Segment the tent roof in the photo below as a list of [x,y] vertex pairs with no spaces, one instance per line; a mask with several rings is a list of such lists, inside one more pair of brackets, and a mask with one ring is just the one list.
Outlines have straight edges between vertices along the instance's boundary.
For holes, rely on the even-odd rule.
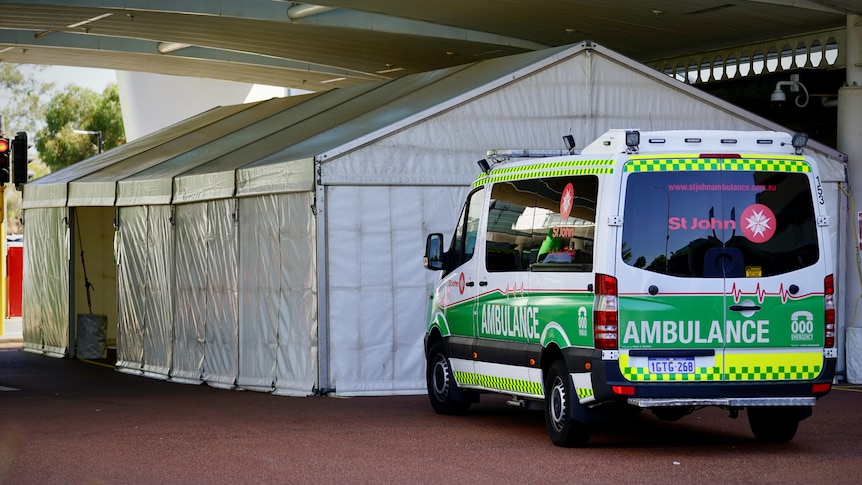
[[[180,203],[254,194],[312,190],[314,186],[313,161],[326,163],[354,150],[553,65],[590,52],[657,80],[727,112],[732,112],[762,129],[784,131],[779,125],[744,112],[693,87],[590,43],[538,51],[398,78],[390,81],[367,84],[320,93],[216,108],[31,182],[25,186],[24,207],[100,206]],[[830,158],[844,161],[843,154],[812,141],[808,147]]]

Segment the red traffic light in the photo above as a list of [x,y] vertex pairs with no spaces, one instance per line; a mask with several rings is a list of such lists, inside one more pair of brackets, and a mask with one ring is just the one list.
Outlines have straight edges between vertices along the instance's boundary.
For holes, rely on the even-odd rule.
[[0,153],[8,153],[10,148],[9,140],[5,138],[0,138]]

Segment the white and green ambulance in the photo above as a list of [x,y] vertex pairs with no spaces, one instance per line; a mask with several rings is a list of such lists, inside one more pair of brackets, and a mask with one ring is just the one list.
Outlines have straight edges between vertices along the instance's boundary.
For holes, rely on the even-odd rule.
[[467,198],[447,251],[441,233],[427,236],[425,267],[443,272],[430,301],[426,342],[428,395],[435,411],[445,414],[464,412],[482,391],[512,395],[512,403],[528,406],[543,404],[551,441],[560,446],[585,445],[594,426],[618,412],[647,407],[660,419],[676,420],[705,405],[726,408],[733,418],[744,410],[757,440],[778,442],[792,440],[800,421],[809,416],[816,400],[830,391],[837,358],[833,274],[827,231],[828,220],[816,164],[803,154],[807,137],[777,132],[611,130],[577,154],[574,149],[552,157],[541,151],[492,151]]

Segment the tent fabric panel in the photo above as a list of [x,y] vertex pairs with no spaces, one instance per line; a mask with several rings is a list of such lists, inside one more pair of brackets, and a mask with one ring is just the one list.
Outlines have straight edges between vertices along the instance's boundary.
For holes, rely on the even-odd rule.
[[847,174],[847,163],[841,161],[820,153],[814,152],[816,153],[810,154],[816,160],[822,181],[825,182],[845,183],[848,181]]
[[156,377],[169,377],[173,344],[173,284],[174,261],[173,238],[171,223],[171,207],[166,205],[157,206],[147,206],[147,243],[140,250],[146,251],[146,258],[145,323],[143,339],[144,354],[143,369],[144,373]]
[[223,172],[205,173],[174,178],[174,192],[173,203],[180,204],[210,200],[229,198],[233,197],[235,192],[235,175],[233,171],[221,171]]
[[208,234],[208,212],[206,203],[180,205],[175,207],[175,247],[176,267],[175,272],[176,304],[174,308],[174,336],[172,358],[171,379],[182,382],[195,383],[202,382],[206,333],[207,304],[207,275],[208,267],[205,247]]
[[231,388],[235,385],[238,373],[238,234],[236,220],[237,199],[223,199],[206,202],[208,216],[207,242],[204,247],[208,279],[206,287],[206,332],[203,379],[211,386]]
[[326,188],[327,213],[347,215],[327,219],[327,248],[330,331],[329,351],[331,379],[338,395],[380,395],[424,392],[424,360],[422,348],[428,294],[437,275],[422,268],[425,235],[430,232],[450,232],[457,214],[458,200],[467,191],[467,187],[431,187],[425,186],[397,187],[335,186]]
[[240,233],[240,280],[239,319],[240,373],[236,383],[241,387],[261,391],[272,391],[280,395],[306,396],[312,393],[317,381],[316,269],[314,250],[314,221],[310,207],[314,199],[310,193],[295,193],[244,198],[239,200],[240,224],[243,229]]
[[[24,211],[26,222],[24,244],[24,268],[22,331],[23,348],[28,351],[60,356],[65,355],[68,349],[69,311],[69,230],[66,222],[68,212],[67,208],[38,208]],[[31,237],[25,237],[29,231]]]
[[169,177],[156,179],[143,179],[133,180],[125,179],[117,181],[117,199],[115,203],[118,206],[149,205],[155,205],[170,204],[172,201],[172,194],[173,180]]
[[318,352],[316,222],[311,207],[314,202],[314,194],[309,192],[278,195],[278,213],[282,215],[279,233],[281,260],[282,264],[279,272],[281,280],[279,301],[283,304],[278,320],[278,342],[277,369],[274,393],[281,395],[308,396],[318,387]]
[[117,344],[117,368],[132,373],[143,373],[144,351],[144,339],[147,297],[146,291],[147,283],[146,277],[148,266],[146,250],[148,225],[147,220],[148,211],[145,206],[121,208],[118,232],[118,298],[119,310]]
[[56,207],[65,207],[67,202],[67,183],[61,183],[50,185],[39,185],[32,183],[28,183],[23,186],[22,208],[26,209]]
[[68,185],[68,197],[67,205],[70,207],[85,206],[114,206],[116,198],[116,180],[96,182],[70,182]]
[[312,158],[303,159],[257,166],[238,170],[236,174],[236,188],[238,197],[254,195],[294,192],[310,192],[314,190],[314,162]]
[[[485,93],[477,99],[454,106],[444,112],[339,157],[321,163],[321,180],[325,184],[467,185],[473,182],[479,170],[475,161],[485,157],[485,150],[500,148],[564,149],[562,136],[571,133],[578,138],[578,129],[588,116],[574,116],[573,113],[590,113],[586,67],[576,59],[566,63],[553,65],[541,71],[540,75],[526,76],[500,89]],[[579,139],[579,146],[584,146],[586,139]]]
[[274,388],[278,347],[278,324],[280,301],[280,272],[283,265],[279,248],[279,214],[277,200],[273,195],[240,199],[239,213],[242,229],[239,235],[240,260],[242,265],[239,283],[239,374],[236,385],[248,389],[269,392]]

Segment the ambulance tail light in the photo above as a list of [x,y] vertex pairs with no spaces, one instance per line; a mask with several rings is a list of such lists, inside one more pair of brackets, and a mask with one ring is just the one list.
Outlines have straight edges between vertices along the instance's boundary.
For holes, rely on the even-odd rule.
[[812,394],[823,394],[828,393],[831,389],[831,383],[818,383],[812,385]]
[[635,395],[635,386],[612,386],[612,392],[618,395],[628,395],[632,396]]
[[824,303],[825,313],[824,317],[825,333],[825,347],[830,348],[835,347],[836,328],[835,315],[834,290],[834,279],[833,275],[829,275],[825,278],[824,285]]
[[618,331],[617,282],[616,278],[610,276],[596,273],[595,278],[595,299],[593,320],[594,324],[594,340],[596,349],[607,350],[618,350]]

